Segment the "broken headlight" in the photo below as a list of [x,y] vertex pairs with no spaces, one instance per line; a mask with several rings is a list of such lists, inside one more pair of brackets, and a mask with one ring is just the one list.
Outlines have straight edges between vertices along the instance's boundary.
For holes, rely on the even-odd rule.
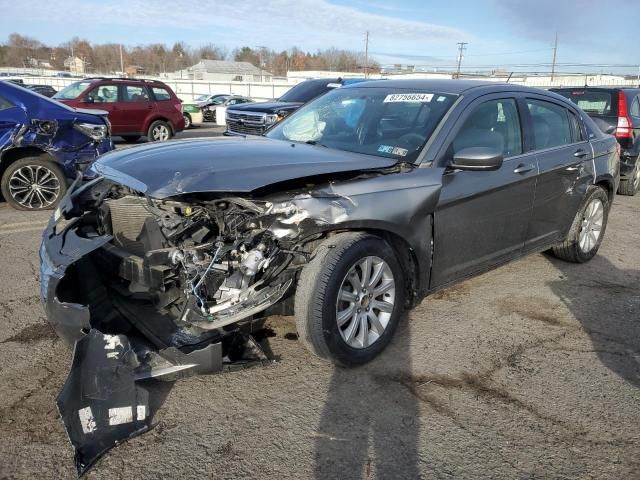
[[108,128],[106,125],[102,125],[87,123],[77,123],[73,125],[75,129],[81,132],[93,140],[98,142],[104,139],[108,136]]

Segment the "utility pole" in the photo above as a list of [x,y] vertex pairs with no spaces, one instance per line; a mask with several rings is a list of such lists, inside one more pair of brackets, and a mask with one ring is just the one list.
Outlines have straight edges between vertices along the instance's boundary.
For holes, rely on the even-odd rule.
[[120,44],[119,47],[120,59],[121,71],[121,75],[124,75],[124,68],[123,55],[122,44]]
[[364,72],[365,78],[368,78],[368,53],[369,35],[369,31],[366,31],[365,42],[365,59]]
[[553,83],[555,72],[556,60],[557,56],[558,36],[557,32],[556,32],[554,45],[553,50],[553,57],[551,75],[551,80]]
[[457,67],[456,78],[457,79],[461,78],[460,77],[461,64],[463,59],[463,54],[466,49],[467,42],[458,42],[457,45],[459,50]]

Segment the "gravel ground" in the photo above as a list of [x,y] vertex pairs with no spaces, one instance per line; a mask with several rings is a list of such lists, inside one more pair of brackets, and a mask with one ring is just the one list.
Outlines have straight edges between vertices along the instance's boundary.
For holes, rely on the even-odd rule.
[[[567,264],[545,255],[531,256],[438,293],[411,311],[386,352],[368,366],[350,370],[337,369],[311,356],[296,339],[293,318],[277,317],[268,320],[273,335],[268,342],[280,361],[271,366],[214,376],[193,377],[170,385],[153,430],[114,449],[86,476],[91,479],[221,478],[340,479],[422,478],[511,479],[549,478],[640,479],[640,251],[638,246],[640,196],[616,198],[601,253],[587,265]],[[0,315],[3,327],[0,339],[0,478],[71,478],[75,476],[71,449],[53,403],[65,379],[72,355],[45,322],[38,294],[37,244],[47,214],[22,214],[0,203]]]

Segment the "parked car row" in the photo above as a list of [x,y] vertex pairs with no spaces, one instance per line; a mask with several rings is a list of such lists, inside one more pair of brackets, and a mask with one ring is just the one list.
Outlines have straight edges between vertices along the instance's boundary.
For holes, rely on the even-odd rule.
[[202,124],[204,122],[216,122],[216,113],[219,107],[227,107],[232,105],[236,105],[254,102],[255,101],[245,96],[235,95],[216,94],[212,95],[202,95],[198,97],[191,103],[183,103],[183,114],[185,118],[185,129]]

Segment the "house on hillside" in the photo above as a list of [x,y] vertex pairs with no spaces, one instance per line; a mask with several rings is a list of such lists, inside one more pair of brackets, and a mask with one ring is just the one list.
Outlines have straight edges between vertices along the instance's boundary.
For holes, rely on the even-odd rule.
[[65,69],[69,71],[72,74],[85,74],[87,64],[84,60],[76,56],[74,57],[69,57],[64,60],[64,65]]
[[137,65],[130,65],[125,68],[125,72],[127,76],[132,78],[136,76],[137,75],[141,75],[145,73],[145,71],[144,67]]
[[216,60],[202,60],[194,65],[185,69],[170,74],[171,78],[209,81],[232,82],[271,82],[273,77],[271,73],[261,69],[248,62],[243,62]]

